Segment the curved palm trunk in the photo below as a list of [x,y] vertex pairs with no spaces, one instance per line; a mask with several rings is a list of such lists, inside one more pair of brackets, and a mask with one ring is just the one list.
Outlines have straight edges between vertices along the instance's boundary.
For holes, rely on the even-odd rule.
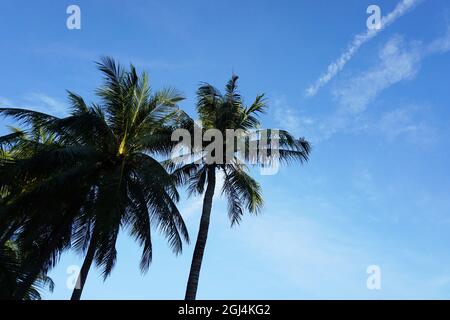
[[210,216],[211,212],[216,180],[215,172],[215,168],[208,169],[208,183],[204,198],[202,213],[198,235],[193,255],[186,291],[185,300],[195,300],[198,286],[199,277],[206,244],[210,221]]
[[89,244],[88,250],[85,257],[83,264],[74,289],[71,298],[71,300],[80,300],[83,289],[91,266],[94,259],[96,248],[97,243],[95,234],[94,234]]

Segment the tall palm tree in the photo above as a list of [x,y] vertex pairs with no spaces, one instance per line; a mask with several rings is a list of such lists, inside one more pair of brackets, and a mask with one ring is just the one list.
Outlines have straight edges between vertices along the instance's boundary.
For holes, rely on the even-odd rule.
[[[222,190],[222,194],[226,196],[228,207],[228,214],[232,225],[239,223],[244,212],[257,213],[263,205],[263,200],[259,183],[250,176],[246,163],[250,163],[264,166],[272,163],[276,160],[283,162],[299,161],[301,163],[308,160],[310,145],[304,138],[296,139],[286,131],[281,130],[275,135],[270,134],[275,130],[261,129],[258,116],[266,110],[264,95],[258,95],[250,106],[245,106],[242,98],[237,89],[238,76],[233,76],[226,86],[225,95],[209,84],[202,84],[197,92],[197,113],[202,126],[201,130],[205,132],[210,129],[217,129],[225,138],[227,129],[241,130],[236,139],[242,142],[243,149],[238,149],[235,144],[223,140],[224,158],[217,161],[213,155],[212,160],[208,143],[202,142],[200,146],[192,148],[188,154],[182,154],[167,162],[169,167],[178,183],[182,184],[186,183],[191,194],[204,194],[203,205],[198,234],[192,259],[185,297],[186,300],[195,300],[197,292],[200,273],[207,240],[216,181],[218,172],[222,173],[224,181]],[[258,153],[256,155],[249,150],[255,141]],[[187,127],[191,132],[196,124],[190,121]],[[279,146],[273,143],[276,137]],[[189,156],[193,161],[186,163]],[[261,138],[264,134],[268,139]],[[191,145],[196,142],[188,141]],[[225,158],[231,156],[229,160]]]
[[184,98],[172,88],[151,93],[145,72],[140,78],[132,65],[128,72],[109,58],[105,58],[98,65],[106,83],[97,91],[102,103],[88,106],[80,96],[69,92],[72,109],[69,116],[62,118],[23,109],[0,109],[0,113],[9,116],[26,123],[32,123],[55,137],[55,142],[46,147],[40,146],[33,156],[2,163],[0,174],[5,174],[5,178],[0,187],[13,188],[19,182],[25,185],[20,192],[6,197],[6,217],[10,227],[15,222],[25,220],[17,230],[17,239],[26,246],[37,243],[39,250],[39,259],[28,262],[27,275],[15,294],[15,298],[21,299],[40,272],[54,266],[61,252],[72,247],[86,254],[72,299],[79,299],[93,261],[100,267],[105,278],[111,273],[116,261],[116,240],[121,229],[127,229],[143,248],[140,266],[143,273],[147,270],[152,259],[151,224],[164,233],[176,254],[181,252],[183,239],[189,241],[187,230],[175,203],[179,197],[173,180],[155,157],[166,154],[171,150],[172,142],[170,138],[179,110],[175,105]]

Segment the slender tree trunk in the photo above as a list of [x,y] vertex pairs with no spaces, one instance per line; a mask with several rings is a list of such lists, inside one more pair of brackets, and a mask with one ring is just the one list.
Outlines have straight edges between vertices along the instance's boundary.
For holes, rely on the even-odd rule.
[[95,233],[94,232],[90,241],[88,249],[81,269],[74,289],[70,300],[80,300],[83,289],[91,266],[94,259],[96,248],[97,242]]
[[208,233],[210,221],[210,217],[216,181],[215,168],[212,167],[208,169],[208,183],[204,198],[202,213],[198,235],[193,255],[186,291],[185,300],[195,300],[197,292],[198,285],[201,267],[205,249]]

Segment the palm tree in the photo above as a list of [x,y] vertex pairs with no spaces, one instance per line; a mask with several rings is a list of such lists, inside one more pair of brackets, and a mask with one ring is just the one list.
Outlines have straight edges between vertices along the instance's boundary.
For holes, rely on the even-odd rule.
[[[1,234],[0,239],[0,299],[10,299],[13,295],[18,285],[23,279],[23,261],[33,252],[25,252],[11,239],[15,229],[12,226],[5,234]],[[53,280],[43,273],[40,273],[27,291],[24,296],[24,300],[41,300],[40,291],[46,287],[52,292],[54,287]],[[3,145],[24,135],[20,129],[12,128],[13,132],[0,140],[0,160],[7,161],[12,159],[13,155],[17,153],[18,147],[13,145],[6,149]],[[2,199],[12,190],[2,189],[0,191],[0,216],[4,209]]]
[[[222,194],[226,196],[228,207],[228,213],[232,226],[239,223],[245,210],[256,214],[261,209],[263,202],[260,185],[249,174],[246,162],[263,166],[271,164],[276,160],[287,162],[298,161],[302,163],[307,160],[310,152],[310,145],[304,138],[296,139],[286,131],[281,130],[274,136],[274,130],[264,130],[260,128],[259,115],[265,111],[266,107],[264,95],[258,95],[250,106],[245,106],[241,96],[237,90],[237,76],[233,76],[226,86],[226,94],[221,94],[219,90],[208,84],[202,84],[197,92],[197,110],[203,133],[210,129],[217,129],[225,138],[227,129],[241,130],[236,139],[243,143],[243,149],[237,149],[234,144],[224,140],[223,147],[230,159],[223,158],[218,161],[212,159],[205,142],[195,148],[191,148],[189,153],[180,155],[166,162],[179,184],[187,184],[190,194],[204,194],[203,205],[199,229],[192,260],[185,297],[186,300],[195,300],[197,291],[201,267],[208,235],[213,199],[218,171],[222,173],[224,181],[222,190]],[[258,154],[251,153],[251,145],[256,142]],[[187,128],[192,132],[195,126],[191,120]],[[276,137],[278,143],[278,147],[273,143]],[[186,163],[188,157],[194,160]],[[192,147],[193,141],[188,142]],[[268,139],[263,139],[264,134]]]
[[105,278],[111,273],[116,261],[116,242],[120,229],[127,229],[143,248],[140,266],[142,273],[147,270],[152,258],[151,225],[163,232],[175,253],[181,253],[183,240],[189,241],[187,230],[175,203],[179,198],[174,181],[155,157],[168,154],[173,143],[170,138],[179,113],[176,104],[184,98],[173,89],[166,89],[151,94],[146,73],[139,77],[133,65],[128,72],[109,58],[105,58],[98,65],[106,83],[97,91],[102,103],[88,106],[80,96],[69,92],[72,109],[70,115],[64,118],[59,118],[29,110],[17,109],[0,109],[0,113],[9,116],[26,123],[32,123],[55,137],[54,143],[44,147],[40,144],[33,156],[2,163],[0,174],[6,174],[0,188],[14,188],[18,181],[24,185],[19,193],[10,194],[5,200],[7,211],[3,214],[7,219],[9,227],[18,221],[24,221],[17,230],[17,238],[23,246],[38,245],[39,259],[27,262],[26,277],[15,293],[15,298],[22,299],[24,294],[39,274],[55,264],[61,252],[72,247],[86,254],[78,280],[79,285],[73,292],[72,299],[79,300],[89,271],[93,261],[100,267]]
[[[19,283],[23,280],[24,274],[21,272],[22,268],[22,262],[28,254],[23,252],[22,252],[19,247],[14,241],[8,240],[4,244],[0,249],[0,299],[11,299]],[[53,292],[54,286],[53,280],[44,273],[40,273],[27,291],[24,296],[24,300],[41,300],[40,290],[47,288],[51,292]]]
[[[20,247],[22,252],[27,253],[21,261],[20,268],[21,276],[11,298],[25,299],[33,283],[38,279],[40,274],[46,274],[49,269],[55,265],[60,254],[70,246],[71,220],[76,211],[74,207],[75,201],[68,200],[81,200],[81,190],[77,189],[76,180],[67,178],[65,180],[66,184],[73,183],[73,195],[68,191],[69,186],[62,188],[57,186],[57,174],[63,175],[62,166],[58,167],[56,159],[51,159],[52,153],[61,148],[62,144],[58,141],[47,140],[45,136],[38,134],[42,129],[35,120],[42,115],[37,113],[32,116],[25,118],[31,127],[25,132],[17,132],[0,138],[2,143],[10,146],[8,157],[1,158],[0,167],[2,178],[0,187],[2,191],[0,228],[1,242],[12,240]],[[27,110],[3,109],[0,112],[28,112]],[[58,161],[63,164],[63,159]],[[67,204],[72,203],[72,208]]]
[[[47,147],[54,142],[53,137],[48,135],[38,127],[33,126],[29,134],[18,128],[11,127],[11,133],[4,136],[0,137],[0,169],[20,159],[24,159],[29,158],[38,153],[39,148]],[[7,182],[7,176],[3,179],[0,190],[0,215],[5,217],[2,221],[0,229],[0,247],[12,238],[16,230],[21,226],[24,221],[23,219],[18,221],[14,219],[10,220],[6,219],[6,203],[13,195],[20,194],[23,188],[26,184],[18,177]]]

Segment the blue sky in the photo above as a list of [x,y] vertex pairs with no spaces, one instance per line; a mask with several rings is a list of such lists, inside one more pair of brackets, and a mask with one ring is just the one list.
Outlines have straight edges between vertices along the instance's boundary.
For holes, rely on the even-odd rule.
[[[198,294],[199,299],[339,299],[450,298],[450,181],[449,162],[450,4],[444,0],[407,0],[408,10],[394,11],[401,0],[377,1],[348,0],[344,1],[158,1],[14,1],[0,2],[0,71],[0,104],[41,110],[63,116],[67,107],[66,88],[95,101],[94,89],[102,82],[93,62],[103,55],[113,56],[124,64],[133,63],[141,70],[148,70],[153,88],[174,86],[188,97],[180,106],[194,116],[195,89],[202,80],[222,88],[233,72],[240,76],[240,90],[249,102],[259,92],[267,93],[270,110],[263,120],[265,126],[285,128],[312,141],[313,151],[310,162],[302,167],[285,167],[275,176],[254,175],[262,184],[266,204],[261,216],[246,216],[241,225],[231,229],[227,220],[225,202],[218,197],[214,203],[212,221]],[[183,299],[193,246],[186,247],[182,255],[175,258],[162,237],[154,236],[154,260],[145,277],[138,272],[140,249],[124,233],[118,244],[118,262],[110,278],[103,282],[96,269],[90,273],[83,295],[87,299]],[[81,256],[68,252],[51,274],[57,285],[54,294],[44,293],[45,299],[68,299],[72,291],[66,287],[68,266],[82,264]],[[367,6],[376,3],[384,16],[393,11],[397,13],[387,26],[356,49],[353,45],[357,36],[366,33]],[[202,199],[187,199],[179,204],[194,240],[196,235]],[[67,30],[66,25],[66,7],[73,3],[81,7],[82,30]],[[381,290],[368,290],[366,268],[377,264],[381,270]],[[0,119],[0,134],[6,133],[9,121]],[[340,71],[327,78],[327,69],[330,65]],[[311,95],[307,89],[317,83],[323,84]],[[342,65],[340,57],[349,57]]]

